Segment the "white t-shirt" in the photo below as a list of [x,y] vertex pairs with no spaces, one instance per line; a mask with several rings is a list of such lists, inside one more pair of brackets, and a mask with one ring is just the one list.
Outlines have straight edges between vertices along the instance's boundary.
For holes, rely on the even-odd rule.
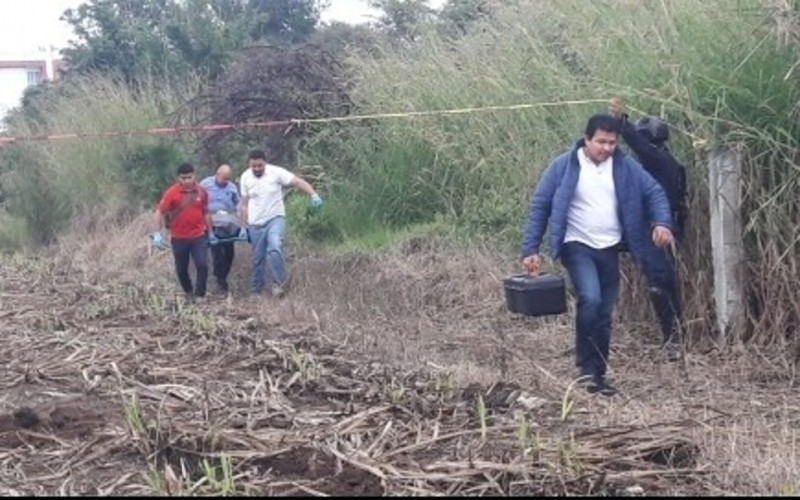
[[283,199],[283,187],[288,185],[294,180],[294,174],[281,167],[267,164],[261,177],[256,177],[249,168],[241,175],[239,183],[242,197],[247,197],[248,207],[248,225],[262,225],[277,216],[285,216],[285,209]]
[[617,211],[618,206],[613,175],[613,156],[598,165],[589,160],[582,147],[577,153],[580,167],[580,175],[573,198],[568,211],[565,242],[576,241],[596,249],[604,249],[615,245],[621,241],[622,230]]

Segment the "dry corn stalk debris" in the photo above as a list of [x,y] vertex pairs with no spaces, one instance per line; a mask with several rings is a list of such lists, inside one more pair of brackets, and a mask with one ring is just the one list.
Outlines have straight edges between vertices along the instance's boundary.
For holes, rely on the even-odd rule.
[[706,471],[697,466],[690,431],[702,422],[687,420],[654,425],[598,427],[563,410],[564,403],[507,383],[459,388],[447,373],[401,372],[382,363],[360,358],[346,347],[320,339],[312,325],[275,325],[216,304],[190,305],[145,289],[83,284],[64,274],[5,264],[0,267],[3,320],[0,326],[4,415],[0,415],[0,476],[9,492],[93,494],[189,493],[350,494],[403,494],[494,495],[620,493],[631,487],[654,491],[698,480]]

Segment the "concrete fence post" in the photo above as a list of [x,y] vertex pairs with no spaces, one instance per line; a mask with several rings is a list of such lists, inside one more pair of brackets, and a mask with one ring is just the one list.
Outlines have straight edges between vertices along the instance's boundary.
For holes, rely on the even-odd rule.
[[744,260],[743,237],[741,219],[741,200],[742,158],[741,151],[736,148],[725,148],[713,152],[708,165],[708,177],[710,193],[710,229],[713,260],[714,294],[718,331],[717,342],[722,345],[730,341],[740,340],[744,325],[744,289],[742,264]]

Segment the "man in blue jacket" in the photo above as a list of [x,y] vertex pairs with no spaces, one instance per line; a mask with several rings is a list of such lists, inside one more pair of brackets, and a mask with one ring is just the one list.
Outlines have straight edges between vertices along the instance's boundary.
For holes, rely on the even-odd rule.
[[[672,155],[665,144],[669,138],[669,127],[657,117],[644,117],[634,125],[629,121],[620,98],[613,98],[609,105],[609,113],[620,121],[621,135],[644,168],[664,189],[670,204],[673,223],[673,233],[677,242],[681,243],[687,211],[686,202],[686,179],[685,168]],[[669,361],[678,361],[682,354],[681,344],[682,340],[681,332],[682,308],[674,259],[669,249],[661,249],[649,244],[643,266],[648,283],[651,301],[662,331],[662,345]]]
[[618,149],[619,121],[609,114],[597,114],[588,119],[584,138],[576,142],[570,150],[555,158],[542,175],[533,195],[522,244],[523,265],[530,274],[536,274],[540,267],[540,247],[548,224],[551,257],[561,260],[569,275],[578,298],[576,320],[576,364],[589,392],[612,396],[617,392],[605,379],[610,342],[612,315],[619,288],[619,249],[623,241],[638,264],[645,256],[648,237],[661,249],[672,243],[670,207],[664,191],[639,163]]

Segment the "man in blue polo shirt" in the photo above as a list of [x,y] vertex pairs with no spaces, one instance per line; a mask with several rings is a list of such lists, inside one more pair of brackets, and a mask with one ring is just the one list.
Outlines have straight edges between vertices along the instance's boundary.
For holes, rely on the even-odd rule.
[[207,191],[209,199],[208,204],[208,210],[212,217],[213,231],[209,236],[211,245],[213,268],[213,274],[216,278],[219,290],[223,293],[228,293],[229,289],[227,278],[232,266],[234,255],[234,242],[217,242],[221,238],[227,238],[238,235],[240,230],[238,215],[238,209],[240,198],[238,190],[235,183],[231,181],[231,167],[223,164],[217,170],[215,175],[207,177],[201,182],[201,186]]

